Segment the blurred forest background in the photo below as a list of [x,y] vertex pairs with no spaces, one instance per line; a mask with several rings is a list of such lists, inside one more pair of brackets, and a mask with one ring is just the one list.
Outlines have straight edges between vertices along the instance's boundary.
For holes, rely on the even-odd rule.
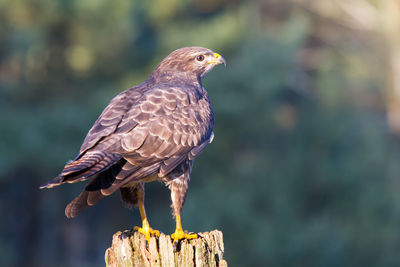
[[[141,224],[139,212],[124,209],[116,193],[72,220],[65,219],[64,208],[80,191],[84,184],[67,185],[49,190],[38,190],[40,185],[57,175],[68,159],[74,158],[87,132],[110,99],[120,92],[144,81],[158,63],[170,52],[184,46],[206,46],[227,58],[228,68],[218,67],[203,80],[213,104],[216,118],[215,140],[195,162],[187,201],[183,211],[183,228],[197,232],[219,229],[224,232],[226,258],[231,266],[400,266],[400,2],[396,0],[291,0],[194,0],[147,1],[119,0],[0,0],[0,266],[104,266],[104,250],[111,245],[112,233]],[[169,190],[158,182],[146,186],[146,205],[151,226],[168,234],[174,231],[174,222],[171,216]]]

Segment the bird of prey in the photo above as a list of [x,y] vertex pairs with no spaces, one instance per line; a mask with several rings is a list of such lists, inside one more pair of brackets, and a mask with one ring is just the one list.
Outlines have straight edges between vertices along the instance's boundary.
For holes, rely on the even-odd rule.
[[214,118],[208,95],[202,84],[202,77],[218,64],[226,64],[225,59],[217,53],[203,47],[185,47],[174,51],[163,60],[146,81],[119,94],[111,100],[89,131],[76,158],[68,163],[59,175],[39,188],[50,188],[66,183],[74,183],[91,179],[80,194],[65,209],[65,216],[72,219],[87,207],[95,204],[103,198],[115,192],[119,189],[122,201],[129,207],[139,207],[143,227],[134,227],[149,240],[151,234],[159,235],[158,231],[150,227],[144,207],[144,183],[158,180],[165,182],[171,192],[172,208],[176,221],[176,230],[171,236],[174,242],[184,238],[196,238],[197,234],[187,234],[182,230],[180,213],[185,200],[194,159],[198,156],[213,139]]

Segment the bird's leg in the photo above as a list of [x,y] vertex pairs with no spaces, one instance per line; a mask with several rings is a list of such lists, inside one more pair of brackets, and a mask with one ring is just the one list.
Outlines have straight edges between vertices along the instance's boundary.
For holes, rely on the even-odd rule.
[[153,230],[150,226],[147,218],[146,213],[144,206],[144,186],[142,183],[141,186],[138,186],[137,194],[138,200],[139,209],[142,221],[142,226],[141,228],[136,226],[135,225],[134,230],[139,232],[145,235],[145,238],[148,242],[150,239],[150,235],[152,234],[158,236],[161,234],[158,230]]
[[168,184],[171,191],[171,196],[173,212],[175,216],[176,222],[176,227],[175,231],[171,236],[174,242],[175,243],[181,239],[189,239],[198,238],[197,234],[187,234],[183,231],[181,222],[181,218],[180,214],[185,200],[188,187],[190,179],[190,173],[192,162],[188,161],[181,165],[181,171],[178,170],[171,178],[173,178]]
[[176,227],[175,231],[171,236],[172,240],[173,238],[174,243],[179,241],[181,239],[193,239],[198,238],[198,235],[196,234],[187,234],[183,231],[181,223],[181,219],[180,214],[177,214],[176,217]]

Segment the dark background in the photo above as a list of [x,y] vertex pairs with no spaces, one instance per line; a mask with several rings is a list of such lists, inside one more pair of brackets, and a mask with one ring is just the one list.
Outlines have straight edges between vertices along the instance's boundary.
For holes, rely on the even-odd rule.
[[[99,114],[113,96],[145,80],[159,62],[173,50],[186,46],[204,46],[224,55],[228,68],[218,67],[203,80],[213,104],[216,118],[215,140],[195,162],[191,184],[183,214],[183,228],[197,232],[219,229],[224,233],[226,258],[230,266],[400,266],[400,207],[399,80],[400,28],[400,12],[394,1],[343,0],[332,1],[282,0],[256,1],[200,0],[196,1],[70,0],[2,0],[0,7],[0,266],[104,266],[104,251],[110,246],[113,233],[141,224],[139,212],[124,209],[116,193],[70,221],[64,217],[64,208],[80,191],[85,184],[67,185],[49,190],[38,190],[39,186],[58,174],[68,159],[74,158],[87,132]],[[167,233],[173,233],[175,224],[171,216],[169,190],[159,183],[146,185],[146,204],[150,225]]]

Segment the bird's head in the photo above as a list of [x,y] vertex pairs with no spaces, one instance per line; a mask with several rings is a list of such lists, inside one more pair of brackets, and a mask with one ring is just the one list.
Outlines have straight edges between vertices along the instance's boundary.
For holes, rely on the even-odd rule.
[[207,73],[212,70],[214,66],[221,64],[226,65],[226,61],[221,55],[210,50],[206,48],[200,47],[184,47],[186,48],[181,48],[174,51],[165,58],[156,69],[154,73],[156,73],[164,78],[168,79],[172,79],[176,77],[186,77],[190,79],[194,79],[199,80]]

